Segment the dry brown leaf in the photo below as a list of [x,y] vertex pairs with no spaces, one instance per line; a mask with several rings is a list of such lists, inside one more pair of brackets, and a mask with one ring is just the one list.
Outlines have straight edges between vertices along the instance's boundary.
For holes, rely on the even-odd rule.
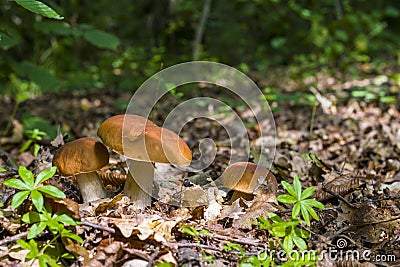
[[[329,182],[324,185],[327,189],[338,195],[343,196],[344,196],[353,191],[359,186],[359,179],[353,175],[351,174],[346,174],[337,177],[333,180]],[[334,197],[333,195],[323,191],[323,185],[320,184],[316,189],[315,194],[318,201],[325,201],[330,199]]]
[[66,213],[67,214],[73,218],[78,220],[80,219],[79,210],[79,204],[76,202],[68,198],[60,199],[46,198],[46,203],[50,203],[53,213],[58,212]]
[[239,219],[235,220],[232,226],[236,228],[249,229],[252,227],[252,223],[256,221],[258,217],[262,216],[263,217],[267,217],[268,212],[274,212],[278,209],[274,206],[277,205],[277,201],[275,193],[270,193],[270,189],[263,185],[258,189],[260,190],[249,207],[245,214],[239,217]]
[[119,206],[119,202],[122,198],[123,196],[122,194],[118,194],[118,195],[114,197],[114,198],[107,202],[100,203],[95,210],[96,215],[97,214],[100,214],[105,212],[108,210],[117,208]]
[[88,262],[85,266],[92,267],[107,267],[118,266],[127,261],[131,259],[138,258],[144,259],[144,260],[148,261],[149,257],[147,254],[137,249],[127,248],[127,245],[121,242],[114,241],[109,245],[105,248],[97,247],[98,250],[96,254],[93,259]]

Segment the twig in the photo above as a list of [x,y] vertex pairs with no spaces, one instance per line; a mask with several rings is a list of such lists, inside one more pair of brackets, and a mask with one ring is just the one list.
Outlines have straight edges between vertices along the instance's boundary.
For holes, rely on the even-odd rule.
[[148,262],[147,266],[149,267],[153,266],[153,263],[157,256],[158,256],[160,249],[158,246],[155,250],[150,256],[148,260]]
[[236,243],[247,245],[259,246],[262,245],[260,242],[252,242],[248,240],[244,241],[240,239],[234,238],[233,238],[226,236],[218,234],[199,234],[199,236],[222,240],[231,242]]
[[[210,250],[219,252],[236,256],[241,253],[240,252],[236,250],[232,251],[229,251],[225,249],[216,247],[209,245],[205,245],[197,243],[189,243],[171,242],[164,242],[163,244],[166,246],[176,246],[180,248],[191,248],[195,247],[197,248],[201,248],[205,250]],[[246,252],[244,253],[248,256],[258,255],[261,253],[259,252]]]
[[112,234],[115,234],[115,229],[110,227],[97,224],[86,221],[81,221],[81,225],[89,226],[90,227],[101,230],[106,231]]
[[28,235],[28,231],[27,231],[25,232],[24,232],[17,234],[16,235],[7,237],[1,240],[0,241],[0,246],[5,245],[9,243],[14,242],[20,239],[24,238]]

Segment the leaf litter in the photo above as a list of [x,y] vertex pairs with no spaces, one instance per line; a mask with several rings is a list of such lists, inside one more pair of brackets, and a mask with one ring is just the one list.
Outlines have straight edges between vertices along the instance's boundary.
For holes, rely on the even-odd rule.
[[[227,165],[229,157],[228,138],[224,132],[211,122],[196,120],[182,131],[182,135],[192,148],[194,157],[199,155],[197,140],[207,137],[217,141],[217,152],[213,163],[200,173],[185,171],[167,165],[158,167],[158,182],[165,178],[169,183],[159,186],[158,191],[161,201],[155,201],[153,207],[140,211],[134,210],[128,199],[118,192],[119,187],[124,181],[126,170],[123,160],[114,156],[112,162],[105,169],[104,179],[114,194],[107,199],[87,204],[79,204],[79,192],[74,181],[57,175],[47,182],[65,191],[69,198],[52,204],[58,210],[69,214],[85,223],[74,227],[85,240],[81,247],[67,243],[67,249],[77,255],[79,263],[88,266],[145,266],[149,263],[167,262],[174,266],[186,263],[202,265],[201,245],[209,255],[213,255],[215,266],[236,265],[238,258],[224,250],[224,243],[237,242],[248,253],[259,252],[268,245],[268,236],[254,225],[258,217],[268,217],[268,211],[290,217],[288,207],[277,203],[276,196],[261,186],[252,201],[238,199],[229,205],[227,201],[231,192],[206,191],[201,186],[219,177]],[[279,180],[291,182],[294,175],[298,175],[305,187],[315,186],[316,190],[315,197],[326,204],[326,209],[318,213],[321,219],[311,225],[313,238],[308,241],[308,248],[321,250],[333,246],[336,239],[342,236],[356,247],[383,253],[396,255],[400,260],[400,185],[400,118],[398,104],[381,106],[376,103],[357,102],[351,99],[343,104],[333,105],[336,96],[318,90],[318,99],[326,104],[318,107],[312,133],[310,129],[311,108],[280,103],[280,110],[274,113],[277,127],[277,150],[271,170]],[[14,121],[14,132],[4,140],[0,163],[7,172],[1,173],[0,181],[16,176],[15,165],[25,165],[37,173],[48,165],[56,147],[64,142],[64,136],[59,132],[52,144],[42,146],[37,158],[30,154],[18,154],[15,143],[22,143],[20,121]],[[62,117],[62,131],[69,130],[76,136],[95,136],[96,128],[106,115],[115,112],[109,108],[113,100],[107,97],[88,96],[84,102],[86,108],[77,108],[70,118]],[[19,220],[18,212],[10,210],[10,200],[15,191],[0,184],[1,202],[5,204],[0,219],[0,241],[26,230]],[[16,252],[12,242],[0,243],[0,261],[6,264],[13,264],[23,259],[23,252]],[[75,106],[82,107],[83,102],[77,98],[61,102],[53,115],[39,108],[34,111],[35,115],[55,121],[54,115],[67,107]],[[269,144],[270,140],[257,140],[257,129],[248,128],[249,135],[252,139],[250,150],[257,153],[260,141]],[[200,233],[198,243],[194,238],[183,233],[182,229],[189,226],[209,231],[209,235]],[[333,262],[322,260],[319,266],[357,266],[349,263]],[[43,98],[28,104],[38,108]],[[283,189],[279,187],[277,195],[283,194]],[[361,266],[375,266],[366,263]]]

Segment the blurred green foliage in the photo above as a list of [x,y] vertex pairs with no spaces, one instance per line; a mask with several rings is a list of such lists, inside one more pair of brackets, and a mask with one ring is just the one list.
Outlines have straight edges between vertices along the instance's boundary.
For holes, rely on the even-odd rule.
[[[95,2],[71,0],[67,1],[41,1],[54,11],[49,15],[52,19],[30,12],[11,1],[1,1],[0,6],[0,48],[1,54],[0,71],[1,93],[17,97],[19,91],[30,91],[16,87],[20,84],[36,92],[85,91],[106,89],[110,92],[117,90],[134,90],[151,75],[163,68],[179,62],[191,60],[193,44],[202,13],[203,1],[164,0],[134,1],[122,0],[113,2],[101,0]],[[231,65],[243,70],[265,73],[270,66],[289,66],[293,72],[301,76],[310,75],[318,71],[344,71],[355,74],[357,63],[380,62],[400,62],[399,31],[400,10],[398,1],[334,0],[288,0],[220,0],[211,2],[210,12],[201,41],[200,59],[217,61]]]

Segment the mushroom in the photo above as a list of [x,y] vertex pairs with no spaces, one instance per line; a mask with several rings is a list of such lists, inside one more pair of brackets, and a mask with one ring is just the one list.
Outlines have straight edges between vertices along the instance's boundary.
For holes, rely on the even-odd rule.
[[92,201],[106,197],[106,191],[101,181],[95,172],[109,163],[109,154],[106,146],[105,146],[98,140],[94,138],[85,137],[67,143],[59,148],[55,154],[53,160],[53,165],[57,167],[59,173],[63,176],[74,176],[78,184],[82,197],[84,203]]
[[124,194],[130,198],[138,209],[151,205],[151,195],[154,177],[154,162],[175,164],[177,165],[186,166],[190,164],[192,157],[190,149],[184,141],[175,133],[167,129],[158,126],[146,118],[137,115],[127,114],[113,116],[104,121],[100,126],[97,133],[105,145],[109,147],[117,153],[125,156],[130,169],[123,190]]
[[218,180],[218,182],[227,188],[235,190],[229,202],[232,203],[237,199],[241,197],[246,200],[252,200],[254,192],[259,182],[260,177],[266,179],[262,182],[269,187],[272,192],[276,192],[278,185],[275,176],[266,167],[249,162],[237,162],[227,167]]

